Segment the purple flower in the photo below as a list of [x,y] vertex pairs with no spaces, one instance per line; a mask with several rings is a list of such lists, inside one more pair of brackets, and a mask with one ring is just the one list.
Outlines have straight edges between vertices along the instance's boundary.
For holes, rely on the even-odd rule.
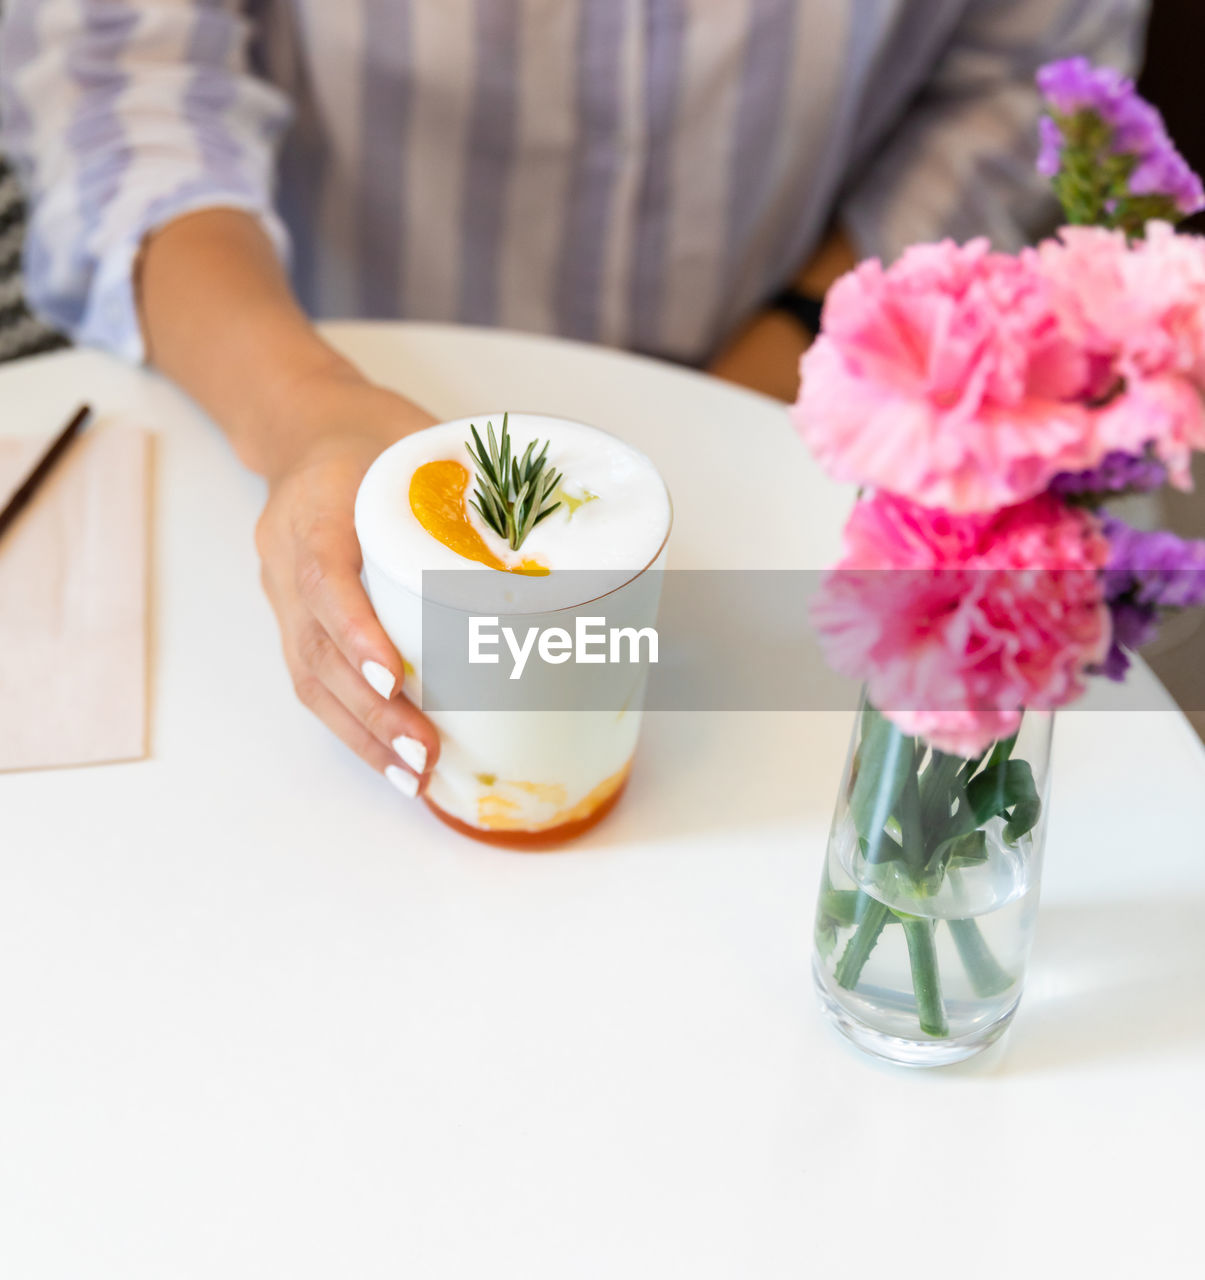
[[1086,145],[1078,139],[1077,121],[1086,114],[1097,118],[1108,130],[1107,154],[1130,158],[1134,163],[1127,189],[1133,196],[1162,197],[1183,216],[1205,208],[1205,188],[1170,139],[1160,112],[1138,94],[1133,81],[1110,67],[1095,67],[1082,56],[1049,64],[1038,71],[1037,84],[1056,118],[1045,117],[1041,124],[1041,150],[1038,167],[1043,176],[1056,177],[1062,168],[1066,148]]
[[1162,488],[1168,479],[1168,471],[1162,462],[1148,456],[1136,456],[1122,452],[1112,452],[1107,455],[1097,467],[1086,471],[1061,473],[1055,477],[1050,486],[1052,492],[1063,498],[1090,495],[1118,494],[1125,492],[1151,492]]
[[1205,190],[1199,177],[1184,158],[1174,149],[1148,153],[1142,156],[1129,181],[1131,192],[1136,195],[1163,196],[1171,200],[1177,209],[1187,215],[1201,209],[1205,204]]
[[1105,597],[1113,617],[1113,646],[1100,671],[1114,680],[1121,680],[1129,666],[1127,651],[1135,650],[1150,642],[1157,633],[1160,610],[1172,608],[1182,609],[1205,605],[1205,541],[1186,541],[1167,531],[1142,532],[1109,515],[1103,519],[1103,531],[1110,543],[1110,557],[1104,573]]
[[1074,57],[1048,64],[1039,69],[1037,76],[1038,88],[1054,110],[1062,116],[1071,116],[1083,110],[1091,110],[1110,121],[1118,104],[1134,91],[1133,83],[1112,68],[1104,67],[1096,68],[1085,57]]
[[1110,600],[1129,598],[1140,604],[1168,608],[1188,608],[1205,604],[1205,541],[1188,541],[1166,530],[1148,532],[1137,530],[1113,516],[1105,516],[1102,529],[1110,544],[1110,557],[1105,570],[1106,597]]
[[1062,130],[1056,121],[1050,116],[1042,116],[1039,125],[1041,147],[1038,162],[1038,171],[1042,176],[1052,179],[1058,175],[1062,164],[1062,151],[1064,143]]
[[1116,682],[1123,682],[1131,664],[1129,653],[1140,649],[1155,639],[1158,631],[1158,612],[1153,606],[1139,606],[1120,601],[1110,603],[1113,631],[1112,642],[1108,653],[1098,669],[1101,674]]

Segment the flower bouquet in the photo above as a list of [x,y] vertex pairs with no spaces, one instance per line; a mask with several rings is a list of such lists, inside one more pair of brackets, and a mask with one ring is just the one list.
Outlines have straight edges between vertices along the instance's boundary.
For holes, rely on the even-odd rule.
[[861,488],[844,534],[844,554],[813,602],[813,618],[833,668],[864,683],[865,693],[831,834],[816,922],[814,969],[824,1005],[845,1034],[882,1057],[921,1065],[959,1060],[985,1047],[1007,1027],[1019,1000],[1035,918],[1048,792],[1052,714],[1081,696],[1091,675],[1124,679],[1131,651],[1150,640],[1163,612],[1205,603],[1205,545],[1131,528],[1102,509],[1108,498],[1170,485],[1188,489],[1193,452],[1205,446],[1205,240],[1176,234],[1174,223],[1205,204],[1201,183],[1169,141],[1161,117],[1122,76],[1075,58],[1043,69],[1042,171],[1052,179],[1068,223],[1054,238],[1010,256],[981,241],[915,246],[890,268],[868,261],[835,285],[826,301],[822,334],[804,359],[795,425],[833,477]]

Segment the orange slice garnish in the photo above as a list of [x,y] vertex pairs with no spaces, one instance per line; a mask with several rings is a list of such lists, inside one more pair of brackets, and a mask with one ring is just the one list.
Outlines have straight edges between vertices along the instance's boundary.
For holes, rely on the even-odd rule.
[[410,481],[409,501],[412,512],[426,532],[458,555],[497,570],[531,576],[545,576],[551,571],[537,561],[526,558],[516,565],[509,565],[494,554],[470,520],[465,497],[469,482],[469,471],[460,463],[452,460],[428,462],[417,468]]

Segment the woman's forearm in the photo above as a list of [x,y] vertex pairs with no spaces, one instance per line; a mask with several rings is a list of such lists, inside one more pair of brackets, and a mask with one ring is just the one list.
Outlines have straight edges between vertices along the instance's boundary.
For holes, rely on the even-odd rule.
[[[711,364],[709,371],[720,378],[746,386],[785,401],[794,399],[799,386],[798,369],[800,358],[810,344],[811,338],[798,321],[784,312],[772,310],[758,312]],[[821,298],[838,278],[856,265],[856,253],[846,235],[839,229],[832,233],[794,279],[794,287],[811,296]]]
[[141,319],[151,362],[189,393],[222,426],[242,462],[263,475],[280,469],[314,429],[307,392],[321,384],[363,380],[320,336],[295,301],[272,244],[254,216],[234,210],[216,209],[198,212],[172,222],[148,240],[141,255],[138,280]]
[[837,280],[857,265],[858,257],[853,244],[846,232],[838,226],[828,236],[795,279],[794,287],[813,297],[822,298]]
[[434,728],[402,694],[406,666],[376,617],[360,582],[361,555],[353,523],[354,501],[361,479],[375,458],[398,437],[430,424],[431,417],[405,399],[370,383],[323,341],[295,301],[269,239],[253,216],[215,209],[172,221],[143,247],[139,283],[140,315],[151,361],[189,393],[221,426],[244,463],[268,478],[267,501],[256,530],[263,584],[279,621],[285,659],[299,697],[347,745],[411,797],[418,793],[440,749]]

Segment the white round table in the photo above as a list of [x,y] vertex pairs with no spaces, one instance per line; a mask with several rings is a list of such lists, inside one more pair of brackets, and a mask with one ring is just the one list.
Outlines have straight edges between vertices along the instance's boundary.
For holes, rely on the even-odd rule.
[[[330,1280],[645,1280],[797,1280],[801,1277],[1195,1274],[1205,1112],[1205,750],[1144,667],[1115,707],[1061,716],[1043,912],[1029,987],[1011,1034],[979,1061],[933,1074],[890,1069],[860,1057],[820,1020],[809,977],[811,910],[851,715],[659,713],[649,716],[631,789],[615,815],[571,851],[550,857],[503,853],[459,838],[360,765],[294,702],[258,577],[251,535],[262,494],[206,420],[161,381],[93,353],[63,353],[0,369],[0,430],[49,432],[79,400],[157,430],[151,757],[141,764],[0,776],[0,1275],[13,1280]],[[504,404],[584,418],[627,437],[654,456],[675,495],[674,568],[818,567],[832,558],[849,495],[825,482],[790,432],[781,406],[679,369],[568,343],[438,326],[341,325],[329,332],[367,370],[449,418]],[[723,526],[713,515],[722,495],[749,518]]]

